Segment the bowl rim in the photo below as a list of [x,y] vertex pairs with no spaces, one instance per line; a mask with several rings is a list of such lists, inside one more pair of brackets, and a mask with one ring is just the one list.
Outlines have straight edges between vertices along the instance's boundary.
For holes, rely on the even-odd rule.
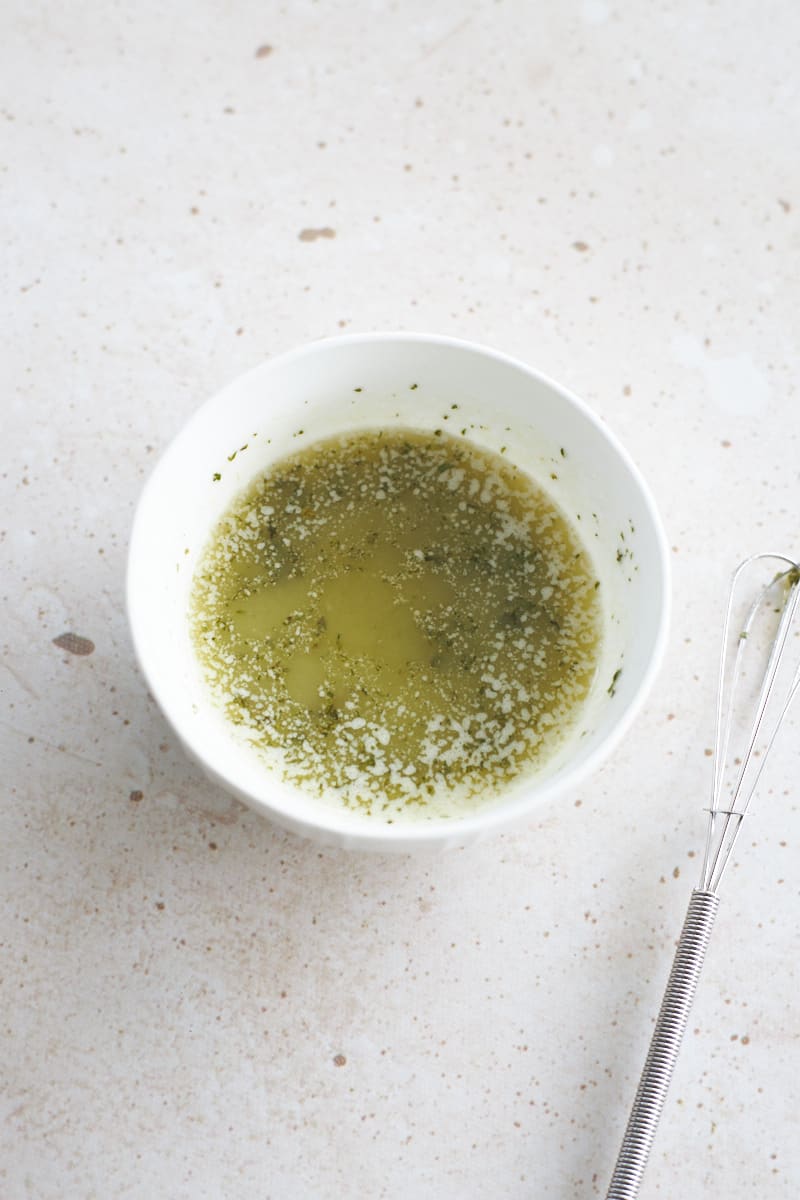
[[[233,378],[196,407],[169,440],[139,494],[130,533],[125,580],[125,603],[135,656],[146,683],[161,712],[186,749],[218,784],[270,819],[296,833],[350,849],[410,851],[420,847],[447,844],[458,845],[517,825],[542,805],[577,787],[612,754],[632,725],[652,687],[662,663],[667,644],[671,612],[671,563],[665,530],[651,490],[629,452],[599,415],[576,393],[523,360],[480,343],[443,334],[409,331],[375,331],[321,337],[266,359]],[[188,723],[165,701],[158,671],[147,648],[147,622],[139,616],[138,597],[145,570],[146,542],[143,533],[151,498],[169,470],[173,450],[206,415],[257,374],[290,365],[294,360],[342,346],[374,345],[381,342],[439,346],[487,358],[528,376],[566,400],[609,444],[624,465],[640,497],[654,535],[661,585],[652,597],[659,611],[653,644],[639,683],[608,734],[583,761],[542,782],[532,791],[473,810],[461,817],[378,824],[373,826],[337,821],[338,809],[319,805],[317,821],[291,811],[281,796],[267,797],[255,795],[232,782],[219,762],[207,757]]]

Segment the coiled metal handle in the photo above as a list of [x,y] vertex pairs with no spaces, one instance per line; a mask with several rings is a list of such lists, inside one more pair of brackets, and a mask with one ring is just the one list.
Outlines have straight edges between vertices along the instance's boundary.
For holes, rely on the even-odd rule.
[[661,1007],[607,1196],[607,1200],[635,1200],[648,1159],[695,994],[719,902],[718,896],[712,892],[695,890],[692,894]]

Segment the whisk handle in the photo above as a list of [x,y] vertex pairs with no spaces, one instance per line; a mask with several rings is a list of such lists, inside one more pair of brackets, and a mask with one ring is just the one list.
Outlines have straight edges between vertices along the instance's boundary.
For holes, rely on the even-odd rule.
[[719,897],[713,892],[695,890],[692,894],[663,999],[606,1200],[635,1200],[649,1156],[696,990],[719,903]]

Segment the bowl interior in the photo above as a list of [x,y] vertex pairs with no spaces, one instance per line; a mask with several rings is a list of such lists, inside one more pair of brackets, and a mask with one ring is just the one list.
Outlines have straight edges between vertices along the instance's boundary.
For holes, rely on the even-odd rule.
[[[487,350],[444,338],[378,334],[320,342],[255,368],[201,407],[168,448],[145,488],[136,515],[129,554],[128,607],[137,654],[154,696],[185,746],[213,778],[290,829],[340,844],[407,849],[424,842],[460,842],[527,812],[531,804],[575,783],[604,756],[627,728],[654,675],[665,639],[668,602],[667,553],[659,519],[643,480],[620,445],[580,400],[521,364]],[[534,774],[523,776],[499,798],[463,818],[385,825],[311,796],[282,781],[239,739],[210,699],[188,634],[187,611],[192,574],[214,525],[238,493],[270,463],[323,437],[380,425],[445,430],[502,453],[541,484],[573,523],[600,577],[604,611],[604,635],[597,678],[573,736]]]

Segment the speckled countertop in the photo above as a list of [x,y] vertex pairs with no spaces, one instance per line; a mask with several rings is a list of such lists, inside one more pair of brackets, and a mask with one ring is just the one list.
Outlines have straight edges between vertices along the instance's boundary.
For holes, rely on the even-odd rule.
[[[445,1200],[603,1196],[703,844],[719,625],[729,569],[752,549],[799,551],[798,345],[800,213],[797,7],[788,0],[642,3],[357,3],[68,5],[10,0],[0,18],[0,184],[3,210],[2,717],[2,1101],[0,1193],[4,1200],[99,1197]],[[134,665],[122,602],[126,545],[135,499],[160,450],[200,401],[259,360],[315,337],[376,328],[433,330],[485,342],[526,360],[583,394],[621,436],[656,492],[673,547],[675,613],[665,668],[624,746],[589,784],[515,833],[443,857],[378,859],[325,850],[283,834],[212,787],[181,755]],[[796,724],[777,752],[728,883],[698,998],[642,1197],[790,1198],[800,1191],[799,853]]]

